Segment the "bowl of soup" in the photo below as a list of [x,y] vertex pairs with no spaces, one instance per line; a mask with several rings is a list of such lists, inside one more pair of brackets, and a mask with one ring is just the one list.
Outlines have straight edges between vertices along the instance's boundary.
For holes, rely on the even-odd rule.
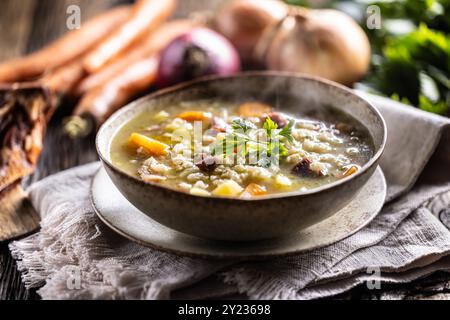
[[374,173],[386,141],[386,126],[380,114],[371,104],[348,89],[335,83],[308,76],[269,72],[251,72],[228,77],[210,77],[165,89],[133,102],[112,115],[100,129],[96,141],[99,156],[111,180],[130,203],[156,221],[175,230],[199,237],[217,240],[242,241],[259,240],[291,235],[331,216],[350,202]]

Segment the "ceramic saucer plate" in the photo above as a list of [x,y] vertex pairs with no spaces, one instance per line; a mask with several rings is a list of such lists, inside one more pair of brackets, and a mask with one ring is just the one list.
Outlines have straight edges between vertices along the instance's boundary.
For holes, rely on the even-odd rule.
[[158,250],[175,253],[181,255],[223,259],[265,259],[277,256],[300,253],[326,246],[350,236],[365,226],[376,216],[383,206],[386,194],[386,183],[382,170],[378,168],[357,196],[345,207],[326,220],[304,229],[293,236],[269,240],[248,242],[227,242],[207,240],[191,236],[166,227],[153,220],[133,206],[118,190],[102,167],[93,179],[91,193],[93,206],[97,214],[102,221],[116,232],[131,240]]

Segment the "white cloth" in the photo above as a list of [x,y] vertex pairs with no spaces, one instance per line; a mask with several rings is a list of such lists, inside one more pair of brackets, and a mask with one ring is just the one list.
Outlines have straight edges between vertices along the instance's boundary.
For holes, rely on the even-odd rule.
[[[30,199],[42,218],[41,231],[22,240],[11,243],[10,248],[17,262],[27,287],[40,287],[38,293],[45,299],[154,299],[169,298],[178,289],[184,288],[185,297],[205,296],[205,287],[198,289],[205,278],[215,275],[227,285],[223,291],[229,293],[230,284],[253,299],[310,299],[336,295],[364,282],[375,289],[387,282],[396,283],[408,282],[438,270],[450,270],[450,231],[435,217],[442,210],[450,207],[450,130],[448,120],[421,112],[385,99],[373,98],[387,121],[390,136],[382,164],[388,183],[389,202],[378,216],[367,227],[350,237],[327,247],[299,255],[258,262],[211,261],[177,256],[147,248],[131,242],[115,234],[96,217],[89,200],[89,186],[99,164],[95,163],[72,169],[47,178],[31,186],[29,190]],[[217,297],[221,289],[211,289],[207,296]],[[203,292],[196,295],[196,289]]]

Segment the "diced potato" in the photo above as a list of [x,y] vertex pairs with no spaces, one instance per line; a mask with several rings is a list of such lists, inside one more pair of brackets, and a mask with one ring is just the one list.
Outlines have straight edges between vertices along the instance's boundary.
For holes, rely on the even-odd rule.
[[244,103],[239,106],[238,112],[240,116],[249,118],[250,117],[260,117],[264,115],[266,115],[272,111],[272,107],[269,105],[263,103],[257,102],[246,102],[248,103]]
[[275,183],[276,187],[281,188],[286,188],[291,186],[292,185],[292,181],[287,177],[283,175],[280,174],[275,177]]
[[181,113],[177,116],[177,117],[189,122],[198,121],[203,121],[208,120],[211,118],[211,114],[207,112],[199,111],[186,111]]
[[245,189],[243,193],[243,194],[251,196],[249,197],[265,195],[267,194],[267,189],[263,186],[259,185],[255,183],[250,183]]
[[207,191],[203,189],[195,187],[194,187],[190,190],[190,194],[198,196],[210,196],[210,192]]
[[165,155],[169,152],[168,151],[169,146],[159,141],[138,133],[132,133],[129,139],[129,143],[132,145],[136,147],[140,147],[144,149],[149,153],[158,156]]
[[169,113],[168,113],[164,111],[161,111],[157,113],[153,118],[153,120],[157,122],[162,122],[169,118]]
[[225,180],[212,191],[212,194],[216,196],[231,196],[229,197],[238,196],[243,190],[243,188],[236,182],[232,180]]

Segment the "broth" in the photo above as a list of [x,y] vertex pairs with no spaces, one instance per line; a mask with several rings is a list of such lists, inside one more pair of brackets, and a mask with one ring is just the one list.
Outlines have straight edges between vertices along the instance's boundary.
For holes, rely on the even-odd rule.
[[356,121],[332,109],[312,115],[292,115],[277,111],[267,104],[255,101],[240,103],[214,99],[196,100],[154,109],[141,114],[128,122],[118,131],[111,142],[110,153],[112,162],[122,170],[147,182],[157,183],[170,188],[200,196],[216,196],[250,198],[255,198],[262,195],[312,189],[341,179],[357,172],[373,155],[373,143],[366,129]]

